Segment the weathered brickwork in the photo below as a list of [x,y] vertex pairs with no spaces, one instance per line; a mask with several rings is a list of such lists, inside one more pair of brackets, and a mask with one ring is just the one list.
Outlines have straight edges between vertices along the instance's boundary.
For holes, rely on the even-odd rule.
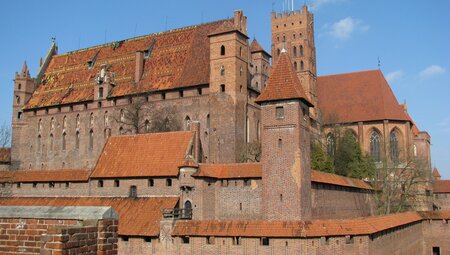
[[421,222],[410,224],[401,226],[394,229],[388,230],[372,235],[369,245],[369,249],[368,254],[378,255],[389,254],[397,254],[401,255],[414,254],[423,254],[424,241]]
[[433,220],[423,221],[423,239],[425,243],[424,248],[424,254],[432,254],[433,247],[439,248],[440,254],[450,254],[450,223],[448,219],[446,220]]
[[434,195],[434,199],[437,203],[441,210],[445,210],[446,211],[450,210],[450,193],[435,193]]
[[365,190],[326,184],[313,183],[311,191],[312,201],[312,217],[315,219],[345,218],[364,217],[374,215],[374,207],[373,194]]
[[32,219],[24,219],[4,218],[0,220],[0,250],[2,254],[46,254],[50,255],[55,254],[83,254],[87,255],[96,254],[117,254],[117,221],[113,220],[100,220],[93,225],[85,226],[82,221],[76,220]]

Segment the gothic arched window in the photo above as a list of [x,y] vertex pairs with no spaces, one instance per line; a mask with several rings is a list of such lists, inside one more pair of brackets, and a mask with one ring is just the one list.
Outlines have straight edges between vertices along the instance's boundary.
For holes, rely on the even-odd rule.
[[302,60],[300,63],[300,70],[304,70],[304,63]]
[[395,130],[391,132],[390,137],[390,146],[391,158],[393,162],[397,163],[399,160],[399,150],[397,133]]
[[80,139],[80,134],[78,130],[75,135],[75,149],[79,149]]
[[225,47],[223,44],[221,47],[221,56],[224,56],[226,51],[225,52]]
[[296,72],[298,68],[297,63],[298,62],[294,62],[294,68]]
[[297,55],[297,49],[294,45],[293,50],[293,56],[296,57]]
[[90,130],[89,135],[89,149],[92,150],[94,145],[94,134],[93,130]]
[[186,116],[185,121],[185,130],[190,130],[191,121],[189,116]]
[[373,131],[370,138],[370,153],[372,157],[375,162],[379,162],[381,161],[380,146],[380,135],[377,131]]
[[336,151],[336,143],[334,135],[330,133],[330,134],[327,135],[326,143],[327,147],[327,152],[329,156],[334,156]]
[[54,139],[54,138],[53,134],[50,134],[50,143],[49,147],[50,151],[53,151]]
[[65,131],[62,135],[62,150],[66,150],[66,134]]
[[299,47],[299,53],[300,57],[303,57],[304,54],[303,47],[301,44]]

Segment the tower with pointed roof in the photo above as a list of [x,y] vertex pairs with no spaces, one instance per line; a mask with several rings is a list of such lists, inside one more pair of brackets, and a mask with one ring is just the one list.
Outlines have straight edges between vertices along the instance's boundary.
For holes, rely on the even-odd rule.
[[[316,63],[316,53],[314,39],[314,18],[312,13],[308,11],[306,4],[301,10],[282,13],[272,13],[271,25],[272,29],[272,44],[271,48],[272,52],[273,62],[275,65],[280,57],[281,52],[284,48],[288,52],[291,58],[291,62],[303,88],[308,98],[313,104],[317,106],[317,101],[316,84],[317,80]],[[318,121],[317,107],[311,109],[311,118]]]
[[311,216],[311,177],[310,154],[310,127],[309,108],[313,106],[306,95],[295,71],[288,53],[282,51],[275,65],[267,86],[256,100],[261,106],[262,130],[262,175],[263,187],[262,198],[263,204],[262,209],[265,218],[269,220],[309,220]]
[[[24,106],[28,101],[31,97],[35,89],[35,83],[31,76],[26,62],[25,61],[20,72],[15,74],[14,85],[13,111],[12,122],[12,148],[17,148],[23,144],[21,143],[28,141],[21,141],[22,133],[27,125],[26,119],[23,109]],[[21,158],[17,150],[12,150],[11,161],[13,168],[17,168],[17,165]]]

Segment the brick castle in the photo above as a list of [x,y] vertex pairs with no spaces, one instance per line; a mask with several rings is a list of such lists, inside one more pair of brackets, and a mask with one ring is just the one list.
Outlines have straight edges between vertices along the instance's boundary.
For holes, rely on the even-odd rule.
[[[247,18],[242,11],[235,11],[233,18],[139,37],[60,54],[54,41],[34,78],[26,65],[15,75],[11,150],[0,150],[0,175],[2,194],[0,201],[0,250],[14,254],[27,252],[62,255],[77,232],[96,232],[84,246],[82,241],[76,244],[77,254],[398,254],[445,254],[450,252],[449,202],[450,184],[440,180],[438,170],[431,172],[430,135],[418,128],[407,112],[406,104],[399,104],[380,70],[373,70],[317,77],[313,14],[304,6],[301,11],[272,14],[272,45],[270,54],[254,39],[250,44],[247,29]],[[364,152],[372,156],[378,167],[401,165],[410,158],[419,158],[425,163],[422,169],[426,174],[415,211],[375,217],[375,188],[365,181],[311,170],[311,139],[321,139],[331,152],[336,142],[331,131],[337,125],[352,133]],[[88,229],[73,226],[84,226],[87,222],[63,210],[56,220],[68,220],[68,224],[57,223],[47,208],[66,209],[100,208],[118,216],[105,218],[94,213]],[[47,239],[9,230],[12,225],[33,226],[40,221],[48,221],[53,230],[55,223],[59,228],[48,233],[62,235],[65,239]],[[147,133],[161,113],[172,116],[180,123],[178,132]],[[242,154],[253,143],[261,144],[261,162],[242,163]],[[129,116],[124,111],[137,102],[142,103],[144,111],[133,130],[129,128]],[[15,210],[31,210],[27,216],[18,215]],[[20,241],[32,238],[42,246]]]

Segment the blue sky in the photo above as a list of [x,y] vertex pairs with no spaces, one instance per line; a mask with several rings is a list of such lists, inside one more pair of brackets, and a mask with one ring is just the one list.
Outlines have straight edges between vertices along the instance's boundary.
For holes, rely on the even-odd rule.
[[[315,14],[315,25],[318,74],[322,75],[371,69],[376,69],[380,56],[382,70],[400,102],[406,100],[409,112],[421,130],[426,130],[432,135],[432,148],[433,162],[439,169],[444,178],[450,178],[450,113],[448,104],[450,92],[450,1],[444,0],[425,1],[351,0],[296,0],[295,5],[297,9],[306,2]],[[266,49],[270,49],[270,14],[273,9],[277,11],[281,10],[283,1],[259,0],[229,0],[215,1],[211,0],[133,1],[95,1],[4,1],[0,10],[0,124],[5,123],[10,124],[11,114],[13,80],[15,71],[20,71],[22,64],[26,60],[33,76],[36,74],[40,57],[44,57],[51,41],[51,37],[56,37],[60,53],[137,36],[229,17],[233,16],[233,10],[242,9],[248,18],[250,38],[256,37]]]

